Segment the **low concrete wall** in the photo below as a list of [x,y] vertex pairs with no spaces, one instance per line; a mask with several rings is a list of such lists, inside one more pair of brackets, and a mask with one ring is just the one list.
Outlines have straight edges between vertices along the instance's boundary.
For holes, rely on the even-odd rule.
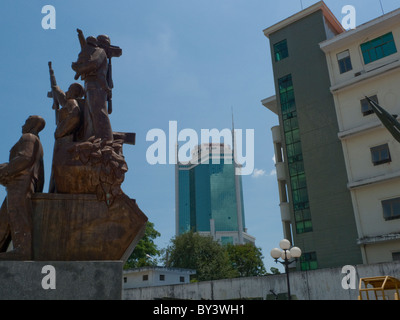
[[[271,290],[277,294],[287,292],[286,274],[257,277],[240,278],[201,282],[179,285],[175,285],[129,289],[123,290],[122,299],[127,300],[149,300],[166,298],[173,299],[180,299],[199,300],[203,299],[210,300],[243,299],[266,299],[267,295],[271,295]],[[289,273],[290,279],[291,294],[296,296],[300,300],[356,300],[358,296],[359,279],[365,277],[382,276],[386,275],[395,277],[400,279],[400,262],[393,262],[370,265],[360,265],[354,266],[355,270],[355,289],[343,289],[342,282],[347,273],[342,273],[342,268],[336,268],[322,269],[310,271],[297,271]]]
[[121,278],[123,263],[122,261],[0,261],[0,300],[121,300],[122,283]]

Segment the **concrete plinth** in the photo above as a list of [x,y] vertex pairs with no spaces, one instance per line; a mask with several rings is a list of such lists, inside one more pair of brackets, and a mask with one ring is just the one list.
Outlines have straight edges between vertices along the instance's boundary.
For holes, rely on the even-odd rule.
[[120,300],[122,295],[122,273],[123,261],[20,261],[0,261],[0,300]]

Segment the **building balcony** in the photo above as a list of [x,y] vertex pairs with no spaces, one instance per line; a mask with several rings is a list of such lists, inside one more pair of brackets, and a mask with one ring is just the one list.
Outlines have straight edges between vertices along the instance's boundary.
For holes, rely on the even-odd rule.
[[283,221],[291,222],[290,213],[290,206],[288,202],[282,202],[281,204],[280,202],[281,219]]
[[275,126],[271,128],[272,134],[272,138],[274,143],[280,143],[282,142],[282,138],[280,128],[280,126]]
[[283,162],[277,162],[275,165],[276,168],[277,180],[282,181],[282,180],[286,180],[286,176],[285,163]]

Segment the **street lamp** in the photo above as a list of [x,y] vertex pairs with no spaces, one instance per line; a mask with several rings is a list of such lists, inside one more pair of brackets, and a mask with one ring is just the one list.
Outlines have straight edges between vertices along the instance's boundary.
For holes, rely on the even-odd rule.
[[[288,296],[288,300],[291,300],[290,286],[289,279],[289,265],[295,261],[301,256],[301,252],[300,248],[296,247],[291,247],[291,244],[289,240],[285,239],[284,239],[280,241],[279,245],[281,249],[277,248],[272,249],[270,254],[272,258],[274,258],[276,263],[280,263],[285,266],[285,270],[287,277]],[[278,261],[279,257],[280,258],[284,261]],[[294,260],[288,261],[293,258],[296,260]]]

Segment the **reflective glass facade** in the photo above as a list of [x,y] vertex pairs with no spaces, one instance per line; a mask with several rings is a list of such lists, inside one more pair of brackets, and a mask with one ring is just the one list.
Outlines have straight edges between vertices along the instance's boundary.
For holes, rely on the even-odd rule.
[[190,193],[190,170],[184,170],[185,166],[181,166],[182,170],[179,171],[179,190],[178,188],[179,196],[179,215],[178,219],[179,229],[179,233],[181,233],[191,229],[192,228],[191,223],[192,219],[191,218],[191,203],[194,204],[194,200],[190,201],[191,194]]
[[[235,168],[233,163],[225,163],[222,158],[219,164],[212,164],[211,158],[208,163],[195,165],[179,165],[178,179],[179,183],[178,192],[179,192],[178,229],[178,235],[191,230],[201,232],[210,232],[211,228],[210,219],[214,220],[215,231],[238,231],[237,205],[235,180]],[[243,225],[243,229],[245,228],[244,221],[244,212],[241,179],[238,175],[241,209]]]
[[292,80],[292,76],[290,74],[284,77],[283,77],[278,80],[283,122],[285,140],[286,144],[287,162],[288,162],[292,199],[296,225],[296,233],[303,233],[312,231],[312,226],[307,187],[303,159],[299,130],[294,92]]
[[305,254],[304,252],[300,258],[300,266],[302,271],[313,270],[317,269],[318,267],[317,257],[316,252],[306,252]]

